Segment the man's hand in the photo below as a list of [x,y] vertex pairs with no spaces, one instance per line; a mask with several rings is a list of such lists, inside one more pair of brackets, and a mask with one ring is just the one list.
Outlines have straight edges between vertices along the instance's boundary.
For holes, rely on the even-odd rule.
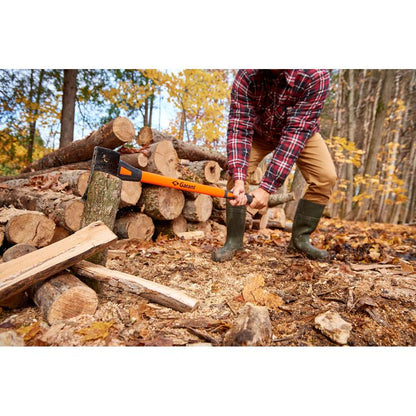
[[266,191],[261,188],[258,188],[252,192],[251,191],[251,195],[253,195],[253,200],[249,207],[260,210],[268,205],[270,194]]
[[229,201],[231,205],[236,206],[246,205],[247,203],[247,198],[245,195],[245,190],[244,181],[240,180],[236,180],[233,187],[232,192],[234,196],[234,198]]

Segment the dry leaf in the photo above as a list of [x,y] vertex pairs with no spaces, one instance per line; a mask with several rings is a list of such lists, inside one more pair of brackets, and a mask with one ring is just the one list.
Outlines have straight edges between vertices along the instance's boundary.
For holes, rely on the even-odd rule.
[[414,269],[412,265],[402,260],[399,261],[401,268],[401,270],[404,272],[414,273]]
[[275,295],[263,289],[264,283],[265,285],[264,278],[260,275],[255,275],[250,281],[243,289],[243,297],[246,302],[250,302],[261,306],[265,306],[274,309],[276,309],[284,303],[283,299],[277,295]]
[[84,335],[81,341],[86,341],[95,340],[100,338],[105,339],[109,334],[109,330],[112,326],[114,322],[110,321],[108,322],[94,322],[91,326],[77,330],[76,332],[81,335]]
[[25,342],[29,341],[35,337],[39,332],[41,328],[40,327],[40,323],[39,321],[35,323],[27,326],[23,326],[17,329],[16,332],[23,336]]

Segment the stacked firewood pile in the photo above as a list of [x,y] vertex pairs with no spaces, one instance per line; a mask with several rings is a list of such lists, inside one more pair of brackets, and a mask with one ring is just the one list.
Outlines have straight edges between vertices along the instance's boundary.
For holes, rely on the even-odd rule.
[[[206,235],[213,226],[225,227],[225,199],[137,182],[121,181],[121,191],[117,194],[116,184],[113,197],[105,196],[118,202],[111,222],[91,216],[90,210],[106,210],[86,190],[90,180],[91,160],[95,146],[118,149],[122,160],[144,171],[224,188],[226,184],[227,166],[226,156],[213,150],[179,141],[156,130],[145,127],[136,136],[132,122],[120,116],[83,139],[49,154],[26,167],[19,175],[12,177],[0,177],[0,248],[2,256],[0,267],[0,306],[15,307],[22,305],[30,296],[42,310],[48,322],[81,313],[93,313],[97,305],[96,293],[81,280],[90,279],[106,283],[116,281],[118,286],[138,294],[146,294],[152,300],[182,310],[192,310],[198,302],[169,288],[148,286],[151,282],[137,282],[138,278],[106,269],[102,256],[92,263],[83,260],[99,251],[105,249],[116,239],[136,239],[148,241],[161,233],[186,239]],[[246,226],[265,229],[268,225],[285,228],[284,210],[276,206],[259,212],[248,208]],[[95,222],[102,220],[112,236],[91,246],[96,228],[91,228],[88,235],[91,241],[87,244],[74,238]],[[290,195],[273,195],[271,205],[279,205],[294,198]],[[81,251],[68,259],[65,253],[73,250],[75,244]],[[135,149],[123,146],[135,140],[141,148]],[[39,258],[53,266],[44,268],[36,263]],[[110,192],[111,183],[105,182],[106,192]],[[16,259],[23,255],[21,264]]]

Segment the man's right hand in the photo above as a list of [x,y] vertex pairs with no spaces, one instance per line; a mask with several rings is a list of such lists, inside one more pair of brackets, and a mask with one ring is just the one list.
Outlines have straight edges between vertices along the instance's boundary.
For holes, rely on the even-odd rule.
[[240,180],[236,180],[233,188],[232,191],[234,198],[229,200],[230,204],[234,206],[239,206],[248,204],[247,203],[247,198],[245,194],[245,190],[244,181]]

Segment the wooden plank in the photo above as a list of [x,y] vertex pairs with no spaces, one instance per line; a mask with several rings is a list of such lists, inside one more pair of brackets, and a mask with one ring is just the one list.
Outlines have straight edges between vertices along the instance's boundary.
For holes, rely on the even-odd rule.
[[79,276],[89,278],[138,295],[153,302],[163,305],[182,312],[192,311],[198,306],[199,301],[191,297],[180,291],[139,277],[115,270],[111,270],[103,266],[99,265],[83,260],[72,266],[72,271]]
[[97,221],[69,236],[55,243],[11,261],[0,265],[0,300],[9,298],[8,297],[25,290],[35,283],[45,280],[49,277],[71,266],[82,259],[86,258],[110,245],[117,237],[103,222]]

